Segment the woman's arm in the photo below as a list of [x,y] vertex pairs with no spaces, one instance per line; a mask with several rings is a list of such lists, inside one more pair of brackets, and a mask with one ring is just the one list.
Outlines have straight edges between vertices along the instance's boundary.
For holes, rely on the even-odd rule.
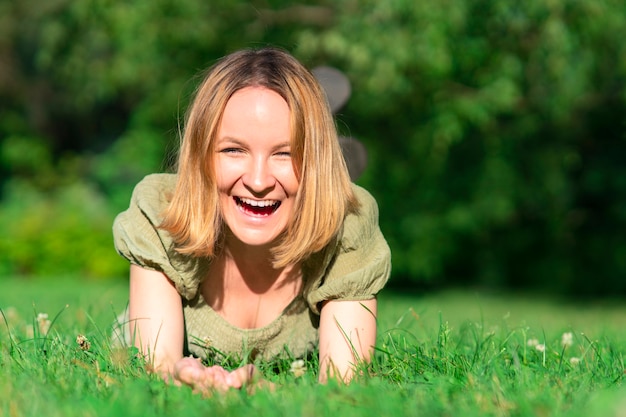
[[319,382],[326,382],[329,377],[336,377],[347,383],[353,376],[356,368],[362,361],[369,362],[376,342],[376,325],[377,303],[376,299],[361,301],[328,301],[324,303],[321,311],[319,331],[319,361],[320,365],[319,374]]
[[188,385],[198,392],[207,393],[215,389],[224,391],[233,388],[240,388],[259,379],[258,372],[252,364],[229,372],[220,366],[206,367],[198,360],[193,358],[183,358],[184,322],[181,297],[173,284],[166,275],[160,272],[145,269],[131,264],[130,275],[130,293],[129,312],[131,337],[135,346],[147,357],[153,370],[158,373],[166,380]]
[[140,267],[136,265],[130,265],[130,295],[129,304],[130,334],[134,344],[148,359],[154,370],[165,377],[170,377],[174,368],[174,364],[182,358],[184,334],[184,326],[182,304],[181,298],[174,285],[165,274]]

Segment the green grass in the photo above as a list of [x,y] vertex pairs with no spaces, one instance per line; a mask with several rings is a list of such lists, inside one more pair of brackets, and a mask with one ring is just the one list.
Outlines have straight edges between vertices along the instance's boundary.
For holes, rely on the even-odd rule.
[[[367,376],[361,377],[348,386],[316,384],[315,363],[308,363],[305,375],[297,378],[289,372],[290,363],[258,364],[268,379],[276,383],[275,391],[261,389],[252,394],[242,391],[217,394],[209,398],[192,393],[190,389],[170,386],[147,374],[131,350],[113,349],[108,337],[110,324],[116,314],[126,306],[126,283],[93,283],[77,281],[58,281],[34,282],[4,279],[0,284],[0,307],[4,316],[0,329],[0,416],[163,416],[203,415],[232,416],[252,415],[267,416],[396,416],[409,415],[442,416],[620,416],[626,413],[626,391],[622,387],[626,341],[623,329],[626,308],[618,303],[572,303],[527,296],[494,294],[472,291],[460,291],[416,296],[385,291],[380,298],[378,351]],[[48,333],[39,330],[38,313],[47,313],[52,324]],[[89,350],[82,350],[76,340],[78,335],[85,335],[90,343]],[[572,333],[572,344],[564,348],[561,342],[564,333]],[[535,344],[546,345],[544,350],[538,350]]]

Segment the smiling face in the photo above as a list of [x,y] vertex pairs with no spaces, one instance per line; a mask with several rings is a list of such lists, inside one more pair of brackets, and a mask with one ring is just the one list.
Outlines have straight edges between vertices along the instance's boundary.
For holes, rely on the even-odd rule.
[[290,148],[291,131],[290,124],[290,110],[287,103],[278,93],[263,87],[247,87],[238,91],[230,98],[225,107],[217,137],[215,149],[215,169],[218,190],[223,219],[230,232],[226,239],[234,238],[244,244],[254,246],[271,245],[285,229],[293,210],[295,198],[299,184],[292,163]]

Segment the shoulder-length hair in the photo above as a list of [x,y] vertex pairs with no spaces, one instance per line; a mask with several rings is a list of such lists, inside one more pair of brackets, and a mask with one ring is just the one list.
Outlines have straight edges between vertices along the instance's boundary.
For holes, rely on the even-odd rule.
[[358,211],[359,204],[353,192],[348,172],[337,137],[336,127],[324,92],[315,78],[302,64],[285,51],[275,48],[238,51],[223,58],[211,68],[197,90],[186,116],[177,169],[178,173],[177,183],[161,226],[172,235],[178,252],[200,257],[215,257],[223,240],[224,227],[217,190],[214,157],[214,148],[226,104],[234,93],[245,87],[265,87],[281,95],[290,108],[291,144],[292,163],[299,183],[293,212],[287,225],[272,253],[274,266],[281,267],[304,260],[330,243],[340,233],[344,218],[349,213]]

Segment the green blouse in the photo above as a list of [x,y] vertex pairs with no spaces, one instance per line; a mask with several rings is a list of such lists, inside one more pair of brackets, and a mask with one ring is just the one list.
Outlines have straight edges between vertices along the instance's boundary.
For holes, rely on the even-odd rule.
[[185,323],[186,350],[202,359],[211,356],[227,357],[231,356],[269,359],[275,357],[303,357],[318,345],[319,305],[324,300],[364,300],[373,298],[382,289],[389,277],[391,265],[389,248],[378,226],[378,207],[372,196],[364,189],[354,185],[354,191],[361,204],[360,213],[346,216],[340,238],[303,263],[302,270],[304,283],[302,293],[292,301],[279,317],[266,326],[252,329],[243,329],[233,326],[206,303],[199,289],[210,265],[210,259],[179,254],[169,233],[159,228],[163,213],[170,201],[176,181],[175,174],[153,174],[146,177],[136,186],[128,209],[117,216],[113,226],[114,241],[117,251],[132,263],[147,269],[163,272],[175,285],[182,298]]

